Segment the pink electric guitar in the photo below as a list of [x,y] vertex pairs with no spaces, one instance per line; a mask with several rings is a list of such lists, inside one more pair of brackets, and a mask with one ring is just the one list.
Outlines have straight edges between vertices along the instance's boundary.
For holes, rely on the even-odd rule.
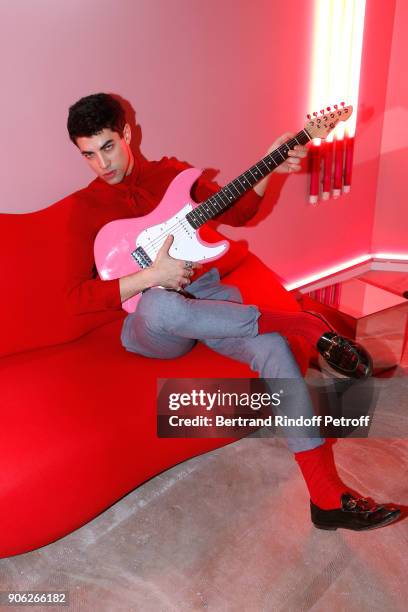
[[[243,194],[287,159],[289,150],[293,149],[297,144],[305,144],[313,138],[325,138],[338,122],[348,119],[352,113],[352,106],[345,106],[342,102],[342,108],[336,107],[328,112],[315,113],[298,134],[277,148],[205,201],[199,204],[192,202],[190,192],[192,186],[203,171],[193,168],[182,171],[170,184],[161,202],[152,213],[138,218],[112,221],[103,227],[97,235],[94,246],[95,262],[100,278],[104,280],[114,279],[134,273],[151,265],[168,234],[174,235],[174,241],[168,254],[178,259],[200,262],[216,260],[224,254],[229,247],[228,242],[206,243],[200,239],[199,228],[207,221],[215,217],[238,200]],[[134,312],[141,294],[137,294],[123,303],[123,308],[128,312]]]

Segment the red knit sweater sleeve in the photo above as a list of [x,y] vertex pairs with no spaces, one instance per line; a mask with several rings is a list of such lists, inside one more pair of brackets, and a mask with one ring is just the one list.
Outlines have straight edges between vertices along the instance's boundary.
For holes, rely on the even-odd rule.
[[68,301],[74,313],[78,314],[103,311],[108,310],[120,310],[122,307],[120,296],[119,279],[109,280],[102,280],[98,278],[94,278],[80,281],[76,286],[72,288],[68,295]]
[[72,194],[73,203],[69,227],[68,236],[70,255],[67,290],[67,305],[69,310],[75,314],[79,314],[111,310],[118,310],[122,308],[120,296],[119,280],[101,280],[98,276],[94,261],[93,246],[99,224],[95,222],[97,216],[91,203],[77,194]]

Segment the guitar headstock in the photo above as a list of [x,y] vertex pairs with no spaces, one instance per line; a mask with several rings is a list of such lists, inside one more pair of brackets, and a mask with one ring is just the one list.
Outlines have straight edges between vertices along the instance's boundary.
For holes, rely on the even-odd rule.
[[304,125],[305,129],[312,138],[318,138],[325,139],[340,121],[345,121],[352,115],[353,109],[352,105],[346,107],[344,102],[342,102],[339,109],[338,105],[334,105],[332,110],[331,106],[321,110],[320,113],[314,112],[313,115],[307,115],[309,121]]

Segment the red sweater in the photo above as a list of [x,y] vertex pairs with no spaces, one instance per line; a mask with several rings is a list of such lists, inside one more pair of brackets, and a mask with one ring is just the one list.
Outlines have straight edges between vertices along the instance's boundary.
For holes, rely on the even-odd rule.
[[[117,185],[110,185],[98,177],[85,188],[71,195],[73,202],[69,236],[72,258],[71,263],[70,286],[68,290],[68,301],[70,309],[76,313],[95,312],[108,309],[112,310],[121,309],[119,280],[99,280],[95,267],[93,249],[94,240],[99,230],[110,221],[148,214],[159,204],[169,184],[178,173],[191,166],[174,158],[163,157],[160,161],[145,161],[136,159],[132,173]],[[203,239],[214,242],[224,238],[214,229],[218,222],[234,226],[241,226],[257,212],[261,198],[251,188],[236,204],[200,229]],[[230,241],[231,246],[228,252],[218,260],[205,265],[201,274],[210,267],[217,266],[221,275],[225,274],[235,268],[247,254],[247,246],[239,242]],[[193,189],[194,199],[199,202],[204,201],[220,189],[218,184],[199,178]]]

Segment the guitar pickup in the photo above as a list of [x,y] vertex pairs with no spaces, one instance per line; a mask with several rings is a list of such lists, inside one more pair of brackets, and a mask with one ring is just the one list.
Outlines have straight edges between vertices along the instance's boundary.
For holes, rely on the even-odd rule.
[[153,263],[151,259],[144,249],[141,247],[136,248],[131,254],[132,256],[141,268],[145,268],[149,267]]

